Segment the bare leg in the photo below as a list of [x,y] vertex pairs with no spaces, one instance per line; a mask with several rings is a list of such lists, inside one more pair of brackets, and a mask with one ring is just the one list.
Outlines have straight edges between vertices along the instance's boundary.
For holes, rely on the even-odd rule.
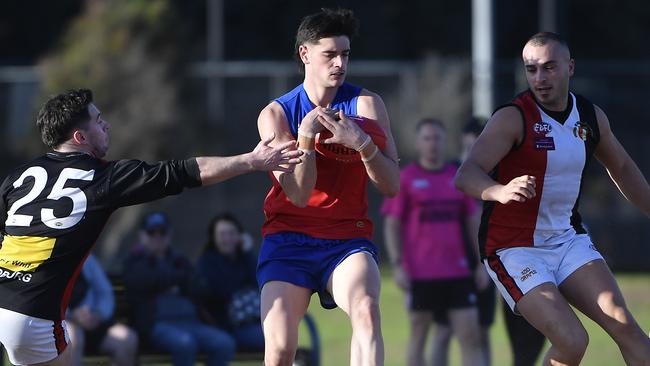
[[484,360],[484,366],[491,366],[491,344],[490,339],[489,326],[480,326],[479,340],[481,347]]
[[480,327],[478,317],[478,312],[475,306],[470,308],[451,309],[448,313],[452,332],[458,339],[460,345],[463,363],[464,366],[484,366],[485,358],[482,349],[480,333]]
[[410,366],[425,366],[424,355],[424,351],[426,340],[432,321],[432,316],[431,312],[417,311],[409,310],[410,332],[410,336],[407,353],[407,364]]
[[524,318],[513,313],[508,305],[504,301],[502,307],[503,311],[503,315],[512,354],[514,366],[534,366],[544,346],[546,338]]
[[560,286],[560,290],[575,307],[601,326],[616,342],[627,365],[641,366],[650,364],[650,340],[643,331],[628,310],[621,292],[611,272],[603,260],[595,260],[584,265],[568,277]]
[[355,253],[346,258],[334,271],[328,282],[328,288],[336,303],[350,318],[352,330],[351,366],[384,366],[384,350],[380,324],[379,298],[380,294],[380,278],[379,271],[375,262],[368,253]]
[[84,352],[85,344],[85,336],[83,328],[75,323],[71,321],[67,321],[66,323],[68,334],[70,338],[70,344],[66,347],[70,349],[71,365],[76,366],[81,366]]
[[547,337],[552,345],[544,357],[543,365],[561,366],[566,365],[578,365],[584,355],[588,342],[588,336],[584,328],[566,300],[553,283],[544,283],[534,288],[520,299],[516,306],[518,311],[525,317],[527,321]]
[[452,331],[450,327],[446,325],[435,323],[435,329],[433,333],[431,349],[431,366],[447,366],[449,362],[448,359],[449,353],[449,349],[452,333]]
[[298,341],[298,326],[307,309],[311,295],[311,290],[281,281],[270,281],[265,284],[261,293],[261,311],[262,323],[265,341],[265,366],[292,366],[295,355]]
[[136,363],[136,358],[138,346],[138,338],[136,332],[123,324],[115,324],[109,328],[100,346],[100,350],[110,355],[113,364],[121,366],[134,366]]

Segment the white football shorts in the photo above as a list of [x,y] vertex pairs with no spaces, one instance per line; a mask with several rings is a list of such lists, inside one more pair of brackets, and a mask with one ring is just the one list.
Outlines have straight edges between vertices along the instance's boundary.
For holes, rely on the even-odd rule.
[[64,351],[69,341],[65,321],[56,322],[49,320],[33,317],[2,308],[0,308],[0,342],[4,347],[10,361],[13,365],[27,365],[51,361]]
[[484,263],[489,274],[505,300],[513,311],[517,313],[515,307],[520,298],[535,287],[548,282],[558,286],[580,267],[594,260],[603,259],[602,255],[598,252],[587,234],[580,234],[563,244],[549,246],[527,247],[515,247],[498,250],[494,256],[484,259]]

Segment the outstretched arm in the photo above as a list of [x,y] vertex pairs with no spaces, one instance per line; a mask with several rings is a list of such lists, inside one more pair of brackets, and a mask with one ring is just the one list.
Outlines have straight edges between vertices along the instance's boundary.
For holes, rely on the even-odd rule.
[[599,107],[595,106],[597,119],[600,132],[600,141],[596,149],[595,154],[596,158],[605,166],[610,177],[624,197],[629,201],[636,205],[645,215],[650,216],[650,187],[647,181],[635,163],[620,143],[611,130],[610,124],[606,115]]
[[197,162],[200,173],[201,181],[202,185],[208,185],[220,182],[242,174],[254,171],[270,171],[291,172],[296,164],[300,163],[302,152],[295,150],[296,141],[287,141],[271,145],[276,136],[272,133],[261,140],[252,152],[239,155],[226,157],[197,157]]
[[458,189],[473,197],[488,201],[497,201],[504,204],[514,201],[523,202],[535,196],[535,177],[526,175],[515,178],[505,185],[499,183],[490,177],[488,173],[502,160],[511,149],[523,139],[523,126],[521,113],[514,107],[506,107],[497,111],[491,118],[471,149],[467,159],[463,162],[456,175],[454,182]]

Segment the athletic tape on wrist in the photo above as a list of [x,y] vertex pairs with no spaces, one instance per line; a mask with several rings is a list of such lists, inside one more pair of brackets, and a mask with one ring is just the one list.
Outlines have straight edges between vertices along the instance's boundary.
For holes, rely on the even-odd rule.
[[356,150],[358,152],[362,151],[363,149],[369,145],[372,141],[372,140],[370,136],[371,135],[367,135],[367,137],[362,143]]
[[374,149],[373,153],[369,154],[371,155],[365,158],[363,157],[360,159],[364,162],[368,162],[372,160],[372,159],[376,157],[376,156],[379,152],[379,148],[375,145],[375,149]]

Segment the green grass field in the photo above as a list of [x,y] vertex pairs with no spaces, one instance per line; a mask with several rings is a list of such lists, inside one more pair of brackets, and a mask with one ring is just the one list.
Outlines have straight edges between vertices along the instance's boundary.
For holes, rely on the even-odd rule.
[[[381,301],[382,328],[385,344],[386,366],[405,366],[405,353],[408,330],[406,315],[403,304],[403,297],[392,281],[388,270],[383,270],[382,292]],[[322,348],[322,366],[340,366],[349,364],[349,341],[351,332],[347,318],[341,310],[325,310],[320,307],[317,298],[313,296],[310,311],[318,325],[321,336]],[[631,311],[646,332],[650,329],[650,275],[637,275],[622,274],[616,276]],[[624,365],[618,349],[610,337],[594,323],[585,317],[581,317],[590,337],[589,347],[582,364],[592,366],[607,366]],[[491,332],[493,366],[511,366],[510,350],[500,312],[497,310],[497,318]],[[458,348],[454,341],[451,353],[451,365],[461,365]]]
[[[382,316],[382,327],[385,344],[386,366],[405,366],[405,350],[408,331],[402,295],[393,283],[388,270],[383,270],[381,306]],[[309,310],[317,322],[322,342],[322,366],[343,366],[349,364],[349,341],[351,332],[347,318],[343,312],[338,309],[329,311],[321,308],[315,295]],[[646,331],[650,330],[650,274],[637,275],[621,274],[616,276],[629,306],[636,319]],[[582,364],[592,366],[610,366],[625,365],[615,344],[597,325],[584,317],[581,318],[590,336],[590,344]],[[493,366],[511,366],[510,350],[499,310],[497,312],[497,318],[491,331]],[[451,366],[461,365],[457,344],[453,341],[451,353]],[[304,329],[301,329],[301,343],[307,343]],[[244,366],[245,364],[236,363],[231,366]]]

